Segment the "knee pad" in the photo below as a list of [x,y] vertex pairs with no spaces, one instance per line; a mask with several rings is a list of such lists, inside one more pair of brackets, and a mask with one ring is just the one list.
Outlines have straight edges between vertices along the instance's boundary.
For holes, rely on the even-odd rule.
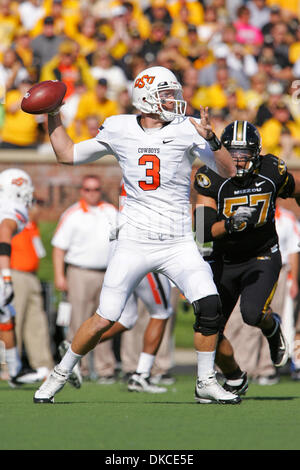
[[193,326],[195,332],[199,332],[205,336],[209,336],[218,333],[219,331],[221,319],[221,311],[222,313],[221,303],[220,299],[218,295],[211,295],[198,300],[192,303],[196,320]]

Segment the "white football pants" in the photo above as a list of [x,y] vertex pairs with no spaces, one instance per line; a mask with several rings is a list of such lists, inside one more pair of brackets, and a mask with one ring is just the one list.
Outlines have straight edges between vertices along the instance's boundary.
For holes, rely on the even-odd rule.
[[121,231],[106,272],[100,298],[100,302],[97,313],[104,318],[114,322],[118,321],[128,299],[138,285],[149,272],[159,272],[168,277],[178,288],[190,303],[207,296],[218,294],[209,264],[204,261],[192,237],[187,238],[153,239],[138,237],[138,240],[123,238]]
[[168,278],[158,273],[149,273],[143,278],[127,301],[124,309],[118,321],[128,329],[133,328],[138,318],[138,299],[140,298],[144,304],[150,316],[150,317],[158,319],[168,319],[173,313],[173,309],[171,303],[171,284]]

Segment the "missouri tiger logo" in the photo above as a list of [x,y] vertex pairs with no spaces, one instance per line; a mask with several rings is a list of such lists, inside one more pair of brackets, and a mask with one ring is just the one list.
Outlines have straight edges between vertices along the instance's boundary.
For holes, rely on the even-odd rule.
[[143,75],[142,77],[138,78],[135,82],[134,87],[137,88],[143,88],[147,82],[150,86],[152,84],[155,78],[155,76]]
[[196,179],[199,186],[205,188],[207,188],[211,186],[211,182],[210,179],[204,174],[200,173],[196,175]]
[[279,159],[278,162],[278,170],[280,175],[283,175],[286,171],[286,163],[282,160]]

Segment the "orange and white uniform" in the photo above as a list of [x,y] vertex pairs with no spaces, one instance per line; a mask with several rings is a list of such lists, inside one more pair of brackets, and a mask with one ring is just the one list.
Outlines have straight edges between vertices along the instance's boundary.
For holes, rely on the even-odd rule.
[[[25,205],[14,201],[10,199],[0,198],[0,222],[5,219],[10,219],[14,220],[17,224],[17,233],[21,232],[24,228],[28,221],[28,211]],[[11,317],[15,316],[16,312],[12,304],[10,304],[1,307],[0,323],[7,323]],[[0,301],[1,299],[1,288],[0,290]]]
[[111,321],[118,321],[128,299],[145,276],[150,272],[162,273],[174,283],[190,303],[210,295],[218,295],[210,266],[203,259],[194,240],[192,229],[190,198],[191,172],[193,163],[197,157],[217,172],[214,154],[206,140],[198,134],[188,117],[178,118],[159,129],[143,129],[139,124],[138,115],[120,115],[107,118],[104,122],[95,138],[74,145],[73,163],[77,165],[94,161],[106,155],[115,155],[123,172],[124,184],[127,195],[124,207],[120,214],[117,234],[117,243],[106,271],[97,314]]

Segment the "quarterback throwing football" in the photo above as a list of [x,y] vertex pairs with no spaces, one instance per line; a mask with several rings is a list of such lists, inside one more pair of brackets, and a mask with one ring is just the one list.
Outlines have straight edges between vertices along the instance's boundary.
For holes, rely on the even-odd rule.
[[210,267],[202,258],[193,239],[189,202],[192,165],[196,157],[224,178],[236,175],[236,168],[229,153],[220,143],[210,127],[207,109],[201,109],[201,120],[185,117],[186,103],[183,99],[181,86],[173,73],[164,67],[151,67],[141,72],[133,82],[132,102],[142,114],[112,116],[105,120],[95,138],[76,144],[69,138],[62,124],[58,110],[50,115],[48,124],[51,143],[59,163],[77,165],[94,161],[105,155],[115,155],[122,170],[127,197],[116,232],[117,245],[106,272],[97,312],[79,328],[68,351],[34,396],[34,403],[50,403],[54,401],[54,395],[62,389],[74,367],[81,358],[98,344],[102,334],[119,319],[128,298],[148,272],[160,272],[171,279],[193,306],[195,315],[194,338],[198,366],[195,399],[201,403],[214,403],[235,404],[241,401],[239,396],[223,389],[215,379],[214,362],[221,312],[221,305]]

